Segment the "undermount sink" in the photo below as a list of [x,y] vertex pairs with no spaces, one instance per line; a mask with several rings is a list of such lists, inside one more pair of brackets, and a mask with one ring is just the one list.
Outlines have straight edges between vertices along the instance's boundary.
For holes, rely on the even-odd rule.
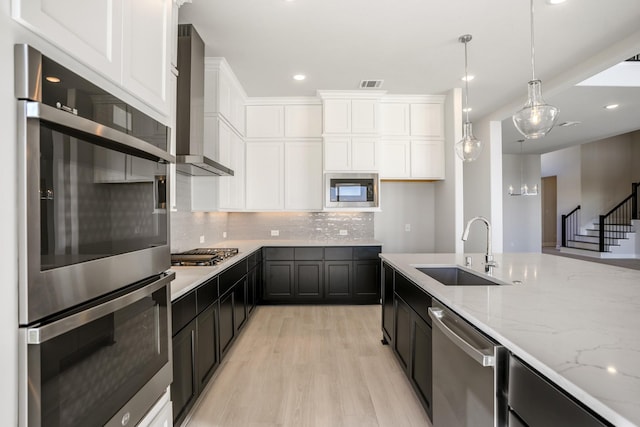
[[469,272],[458,267],[422,267],[417,269],[421,272],[427,275],[446,286],[497,286],[501,284]]

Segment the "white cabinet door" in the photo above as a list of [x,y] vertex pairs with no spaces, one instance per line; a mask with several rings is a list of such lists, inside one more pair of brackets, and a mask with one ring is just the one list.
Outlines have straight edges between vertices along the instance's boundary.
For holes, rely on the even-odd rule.
[[411,140],[411,177],[422,179],[444,179],[444,164],[445,160],[444,145],[444,141],[440,140],[432,141],[419,141]]
[[284,207],[284,143],[280,142],[246,142],[246,208],[249,210],[282,210]]
[[351,133],[378,133],[378,100],[351,100]]
[[409,113],[409,103],[383,103],[380,105],[381,113],[381,135],[409,135],[410,126]]
[[245,135],[245,109],[244,100],[238,90],[233,90],[231,93],[231,123],[235,128],[241,135]]
[[13,18],[83,63],[116,82],[120,82],[122,59],[121,49],[122,45],[122,1],[100,0],[89,1],[83,0],[13,0],[11,9]]
[[323,148],[324,154],[324,169],[328,171],[346,171],[351,170],[351,140],[347,137],[342,138],[334,137],[329,138],[324,138]]
[[404,141],[382,140],[381,144],[380,179],[398,179],[409,178],[411,173],[411,160],[410,141],[406,140]]
[[285,210],[322,210],[323,177],[322,168],[322,142],[286,142],[285,147]]
[[318,105],[286,105],[284,110],[285,114],[285,136],[294,138],[315,137],[322,137],[322,106]]
[[218,73],[218,103],[219,113],[225,117],[228,121],[232,122],[232,86],[229,77],[223,72]]
[[379,155],[378,152],[378,140],[375,138],[351,138],[351,169],[355,171],[377,171],[379,167],[378,162]]
[[324,100],[323,108],[324,106],[324,118],[323,127],[324,133],[351,133],[351,100],[335,99]]
[[138,0],[124,2],[123,19],[123,76],[122,80],[124,87],[149,105],[168,116],[170,112],[168,89],[168,76],[170,72],[171,37],[173,33],[170,29],[171,22],[172,0]]
[[423,104],[411,104],[410,108],[411,126],[411,135],[433,138],[444,138],[444,117],[443,104],[439,103],[427,103]]
[[250,105],[246,107],[246,136],[263,138],[280,137],[284,137],[284,110],[283,106],[254,106]]

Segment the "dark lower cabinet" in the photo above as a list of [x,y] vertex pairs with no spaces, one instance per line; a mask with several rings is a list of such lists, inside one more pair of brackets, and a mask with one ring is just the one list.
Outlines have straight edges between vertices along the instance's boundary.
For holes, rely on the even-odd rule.
[[432,327],[418,316],[414,314],[412,320],[412,350],[410,374],[410,378],[430,418],[432,419],[432,377]]
[[394,333],[394,349],[406,373],[410,372],[409,371],[412,353],[411,349],[412,329],[412,310],[401,298],[396,297],[394,301],[395,335]]
[[196,359],[196,320],[195,318],[174,336],[172,341],[173,349],[173,382],[171,385],[171,399],[173,403],[173,409],[174,425],[179,425],[184,419],[186,415],[195,402],[199,392],[198,387],[198,377]]
[[236,333],[243,327],[247,318],[247,302],[246,298],[247,294],[247,288],[248,282],[246,277],[234,285],[233,311],[234,315],[234,327]]
[[218,302],[216,301],[201,312],[197,318],[197,340],[198,348],[197,355],[198,377],[198,387],[200,393],[203,390],[211,376],[219,364],[219,355],[217,346],[218,340]]
[[328,299],[346,299],[351,297],[352,281],[352,261],[324,261],[325,279],[325,297]]
[[393,345],[394,327],[394,270],[386,264],[383,264],[382,269],[382,287],[381,291],[382,301],[382,321],[383,343]]
[[353,262],[353,294],[354,298],[363,302],[378,303],[380,296],[380,260],[358,260]]
[[282,301],[292,300],[294,296],[294,261],[267,261],[263,264],[265,265],[263,299],[267,301],[277,300]]
[[221,360],[227,352],[230,347],[235,335],[234,316],[234,293],[232,289],[220,298],[219,307],[219,347]]
[[305,299],[316,300],[323,298],[323,261],[295,261],[294,265],[295,271],[294,281],[295,285],[295,296]]

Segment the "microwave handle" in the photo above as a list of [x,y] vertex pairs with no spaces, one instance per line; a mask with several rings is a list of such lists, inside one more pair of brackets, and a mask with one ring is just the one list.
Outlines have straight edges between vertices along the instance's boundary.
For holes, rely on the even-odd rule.
[[170,272],[159,279],[141,288],[99,305],[43,326],[35,328],[27,328],[26,338],[27,344],[41,344],[69,331],[114,312],[152,294],[159,289],[169,284],[175,277],[175,272]]
[[26,118],[32,118],[39,119],[44,121],[71,131],[73,133],[95,137],[108,140],[118,145],[126,147],[145,154],[150,157],[170,163],[175,163],[175,156],[171,155],[165,151],[133,136],[105,126],[90,120],[50,106],[42,103],[30,101],[19,101],[19,104],[24,103],[24,109]]

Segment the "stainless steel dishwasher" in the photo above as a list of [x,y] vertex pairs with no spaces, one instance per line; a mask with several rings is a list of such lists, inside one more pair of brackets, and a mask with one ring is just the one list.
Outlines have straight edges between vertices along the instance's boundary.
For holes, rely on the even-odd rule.
[[433,427],[501,427],[507,425],[506,380],[508,365],[508,354],[506,349],[482,334],[462,318],[440,304],[434,301],[433,307],[429,307],[429,315],[433,322],[432,346],[433,356]]

